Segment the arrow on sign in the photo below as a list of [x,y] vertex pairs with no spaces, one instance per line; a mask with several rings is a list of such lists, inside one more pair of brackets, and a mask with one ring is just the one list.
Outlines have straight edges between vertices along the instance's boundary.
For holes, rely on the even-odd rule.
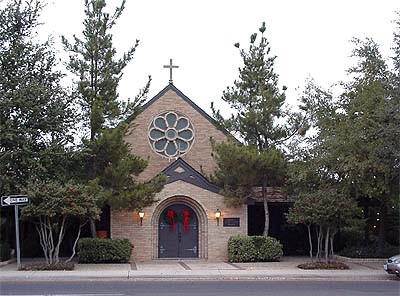
[[12,196],[5,196],[1,197],[1,205],[4,206],[23,205],[29,204],[30,200],[27,196],[23,195],[16,195]]
[[15,197],[11,198],[9,195],[7,198],[2,201],[8,205],[14,204],[27,203],[29,201],[27,197]]

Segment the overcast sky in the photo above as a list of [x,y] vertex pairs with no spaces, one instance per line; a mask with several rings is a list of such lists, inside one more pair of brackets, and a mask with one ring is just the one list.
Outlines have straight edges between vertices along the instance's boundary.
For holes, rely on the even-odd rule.
[[[329,87],[332,83],[346,79],[346,70],[353,61],[349,58],[352,49],[351,38],[356,37],[360,38],[371,37],[380,45],[384,56],[390,56],[396,16],[395,11],[400,11],[400,1],[388,0],[373,1],[367,0],[337,0],[333,1],[309,0],[296,1],[282,0],[241,1],[231,0],[153,0],[139,1],[127,0],[126,8],[114,29],[114,45],[120,54],[139,38],[140,42],[135,58],[126,68],[119,90],[121,99],[135,96],[139,88],[145,84],[148,74],[153,78],[150,93],[150,99],[168,84],[170,70],[162,68],[172,58],[174,63],[180,67],[173,72],[174,85],[208,113],[211,100],[221,107],[221,93],[238,78],[238,69],[241,65],[241,59],[237,48],[232,45],[239,41],[242,47],[248,47],[250,34],[257,31],[262,22],[266,22],[266,36],[270,42],[272,54],[277,55],[275,70],[280,76],[279,83],[288,87],[287,98],[293,105],[297,100],[300,93],[296,88],[303,88],[306,78],[313,77],[322,87]],[[41,20],[45,24],[41,29],[43,34],[52,34],[60,49],[60,36],[64,35],[71,41],[74,34],[80,35],[83,28],[82,22],[84,18],[84,0],[47,0],[48,4],[44,9]],[[111,13],[120,0],[108,0],[107,10]]]

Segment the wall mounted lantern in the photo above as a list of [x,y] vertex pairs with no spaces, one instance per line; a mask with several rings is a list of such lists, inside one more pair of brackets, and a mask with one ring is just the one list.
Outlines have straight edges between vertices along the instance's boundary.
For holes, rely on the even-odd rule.
[[143,219],[145,214],[143,211],[139,211],[140,223],[141,227],[143,223]]
[[219,220],[221,216],[221,212],[218,208],[215,213],[215,215],[217,222],[217,226],[219,226]]

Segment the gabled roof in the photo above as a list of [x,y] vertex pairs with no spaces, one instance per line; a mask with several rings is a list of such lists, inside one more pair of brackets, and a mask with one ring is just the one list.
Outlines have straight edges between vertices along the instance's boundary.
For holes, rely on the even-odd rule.
[[186,102],[191,106],[200,114],[213,125],[227,136],[232,136],[229,132],[219,125],[217,121],[215,120],[185,95],[176,87],[171,83],[170,83],[147,103],[143,105],[141,112],[142,112],[155,102],[164,95],[167,91],[171,90],[173,91]]
[[219,187],[209,182],[202,174],[197,171],[181,158],[179,158],[171,164],[162,171],[162,173],[168,176],[167,184],[172,183],[179,180],[189,183],[204,189],[215,193],[219,193],[220,189]]

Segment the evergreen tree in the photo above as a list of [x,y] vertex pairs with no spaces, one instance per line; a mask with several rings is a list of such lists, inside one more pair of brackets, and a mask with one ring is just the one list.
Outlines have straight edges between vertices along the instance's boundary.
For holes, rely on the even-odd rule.
[[[396,78],[396,82],[397,90],[399,90],[400,86],[400,10],[398,13],[397,11],[398,19],[394,22],[397,26],[395,31],[393,35],[394,47],[393,46],[394,55],[392,58],[394,66],[394,77]],[[399,95],[399,93],[396,94]]]
[[[148,163],[132,155],[123,139],[125,128],[124,122],[130,121],[139,111],[146,98],[150,83],[150,76],[148,82],[132,102],[124,103],[118,99],[117,87],[122,77],[124,69],[133,58],[138,45],[139,41],[118,59],[113,44],[113,36],[110,32],[123,12],[125,5],[125,0],[117,7],[112,15],[105,12],[106,0],[86,0],[83,39],[74,36],[73,45],[63,36],[63,42],[65,49],[70,53],[69,70],[79,78],[77,85],[77,94],[82,112],[83,123],[89,134],[83,141],[87,153],[86,180],[96,180],[102,187],[101,195],[110,203],[122,204],[131,209],[150,204],[153,200],[154,194],[161,190],[165,178],[159,177],[147,184],[136,183],[132,176],[142,172]],[[93,236],[95,236],[95,226],[92,220],[91,227]]]
[[[271,152],[278,149],[283,142],[297,134],[301,120],[300,116],[293,114],[287,116],[289,112],[284,110],[286,86],[281,90],[278,85],[278,76],[273,69],[276,57],[271,55],[268,39],[263,35],[266,29],[264,22],[259,29],[261,36],[257,44],[257,33],[251,34],[249,50],[240,49],[240,54],[243,60],[243,67],[239,69],[239,79],[235,81],[233,86],[224,91],[222,99],[232,107],[235,113],[228,119],[224,119],[219,112],[212,107],[214,117],[221,125],[240,139],[247,145],[256,148],[260,159],[266,159],[270,156],[277,154]],[[269,225],[269,214],[267,196],[267,186],[272,184],[271,180],[275,172],[273,167],[269,167],[268,170],[258,171],[257,182],[251,185],[261,186],[265,213],[265,222],[264,235],[268,235]],[[287,120],[285,125],[279,123],[278,121],[283,118]],[[240,199],[244,197],[237,196],[237,192],[231,192]],[[240,44],[236,42],[235,47],[240,48]],[[266,162],[275,163],[271,160]],[[220,165],[219,170],[224,167]]]
[[[400,136],[399,96],[394,95],[391,79],[392,75],[380,53],[378,45],[371,39],[362,40],[354,39],[355,48],[352,55],[357,59],[357,64],[348,71],[350,75],[350,82],[345,84],[343,93],[338,97],[334,97],[311,82],[307,86],[303,102],[303,108],[310,114],[311,124],[316,132],[314,136],[309,139],[310,149],[303,154],[303,163],[299,162],[292,165],[291,180],[296,180],[294,187],[301,192],[309,194],[317,190],[327,190],[331,188],[336,188],[350,199],[361,200],[373,199],[379,203],[379,244],[381,248],[384,242],[385,226],[387,208],[393,198],[398,198],[399,158],[398,140]],[[364,212],[368,214],[368,207]]]
[[341,137],[344,141],[347,148],[344,152],[341,147],[335,146],[342,142],[335,141],[336,145],[332,145],[337,155],[340,151],[341,158],[337,164],[337,171],[343,175],[345,184],[352,189],[357,198],[363,196],[379,201],[380,214],[379,245],[381,249],[384,242],[385,227],[387,208],[391,198],[398,194],[398,181],[399,175],[398,168],[400,164],[399,160],[400,116],[400,98],[392,95],[391,74],[384,60],[379,51],[379,47],[371,38],[364,41],[354,39],[355,47],[353,54],[358,60],[357,65],[348,70],[354,77],[350,83],[346,86],[346,90],[342,97],[340,107],[345,111],[341,126]]
[[0,10],[0,194],[7,194],[18,193],[19,187],[24,185],[30,178],[50,179],[59,177],[65,173],[65,167],[61,160],[66,157],[65,145],[71,140],[72,113],[70,98],[59,82],[63,76],[60,72],[55,70],[58,63],[50,41],[40,42],[35,40],[42,4],[40,0],[10,0]]
[[166,180],[166,176],[160,175],[154,177],[151,181],[146,183],[136,182],[133,177],[141,173],[146,168],[148,161],[134,155],[130,152],[129,145],[123,141],[127,124],[121,123],[118,127],[104,130],[101,137],[97,139],[93,152],[97,157],[97,176],[95,179],[96,183],[102,187],[99,193],[101,202],[105,201],[115,209],[120,209],[131,210],[140,209],[150,205],[154,202],[154,194],[161,191]]
[[[62,39],[65,49],[70,53],[69,70],[80,78],[77,82],[77,96],[81,107],[84,127],[88,129],[89,135],[85,142],[89,150],[95,150],[93,146],[105,128],[114,127],[120,122],[129,118],[135,114],[144,101],[148,92],[150,80],[140,92],[133,102],[124,103],[118,99],[117,88],[123,74],[123,70],[133,58],[139,41],[118,59],[116,57],[116,50],[113,46],[111,30],[122,13],[126,2],[122,1],[121,6],[116,9],[113,15],[104,12],[106,5],[106,0],[85,0],[85,12],[86,18],[84,22],[83,40],[75,36],[73,45],[64,36]],[[87,167],[87,174],[90,179],[94,179],[97,174],[96,155],[92,154]]]
[[222,194],[224,195],[226,204],[233,206],[238,206],[246,202],[248,198],[254,198],[258,187],[262,182],[264,174],[271,176],[268,183],[272,186],[281,184],[285,169],[285,163],[281,152],[276,149],[270,149],[266,151],[259,152],[255,147],[251,146],[241,145],[229,141],[227,142],[217,143],[213,142],[214,157],[217,165],[217,169],[214,176],[212,176],[212,181],[223,188]]

